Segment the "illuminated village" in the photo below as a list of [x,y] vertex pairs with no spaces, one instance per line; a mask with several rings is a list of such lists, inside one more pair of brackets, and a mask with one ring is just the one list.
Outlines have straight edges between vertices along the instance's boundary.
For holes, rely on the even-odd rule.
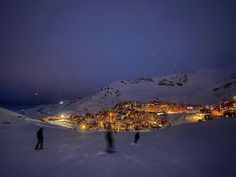
[[235,117],[236,111],[236,96],[231,100],[222,100],[219,105],[198,105],[194,106],[186,105],[179,105],[172,103],[168,103],[159,101],[155,101],[141,104],[141,103],[129,101],[130,102],[121,102],[117,104],[113,109],[105,110],[101,111],[97,113],[76,113],[69,116],[63,115],[43,118],[44,121],[50,123],[74,129],[75,130],[89,131],[92,130],[104,130],[109,127],[115,131],[125,131],[148,130],[152,130],[171,126],[167,118],[171,115],[191,114],[196,121],[204,121],[211,120],[216,118],[231,117]]

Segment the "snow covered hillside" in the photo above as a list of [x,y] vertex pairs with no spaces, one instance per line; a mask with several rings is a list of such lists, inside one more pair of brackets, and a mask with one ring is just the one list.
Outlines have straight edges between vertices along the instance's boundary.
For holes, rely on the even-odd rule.
[[23,119],[24,120],[26,121],[26,120],[30,121],[30,120],[34,121],[31,119],[30,119],[27,117],[18,113],[12,111],[4,108],[0,107],[0,126],[5,125],[13,125],[21,123],[19,124],[21,124]]
[[218,104],[222,98],[232,98],[233,95],[236,95],[236,73],[234,67],[226,72],[221,72],[221,70],[201,70],[195,73],[181,74],[174,74],[166,77],[150,78],[140,78],[133,80],[126,80],[116,81],[103,88],[94,95],[87,98],[81,99],[79,104],[76,100],[66,100],[63,105],[57,104],[39,106],[25,111],[27,115],[34,117],[41,117],[58,114],[65,111],[69,112],[96,112],[102,109],[110,108],[120,101],[138,101],[143,102],[157,100],[179,103],[198,104]]
[[157,176],[166,177],[197,177],[201,176],[214,177],[220,177],[224,176],[231,177],[235,177],[236,153],[235,155],[236,143],[233,137],[236,133],[236,118],[230,119],[223,119],[192,124],[186,124],[151,132],[141,133],[141,139],[135,146],[132,142],[134,137],[134,133],[123,133],[113,134],[117,152],[112,154],[108,154],[104,152],[106,145],[104,137],[104,132],[82,133],[60,128],[44,127],[45,149],[36,151],[34,149],[36,141],[36,132],[42,125],[38,126],[33,122],[14,125],[16,126],[2,124],[0,128],[0,138],[1,142],[0,151],[0,166],[1,176],[6,177],[16,177],[20,176],[31,177],[79,177],[77,176],[90,177],[99,176],[106,177],[153,177]]

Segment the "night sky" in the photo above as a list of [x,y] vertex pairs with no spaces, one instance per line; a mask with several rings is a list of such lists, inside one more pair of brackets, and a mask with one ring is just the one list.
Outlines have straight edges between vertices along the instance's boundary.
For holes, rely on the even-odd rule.
[[14,1],[8,0],[0,0],[0,104],[31,104],[48,103],[67,98],[69,99],[83,97],[94,93],[102,87],[116,80],[129,79],[140,77],[156,77],[177,72],[186,72],[195,71],[201,68],[217,68],[230,65],[236,62],[236,0],[230,0],[123,0],[72,0],[54,0],[27,0],[18,0]]

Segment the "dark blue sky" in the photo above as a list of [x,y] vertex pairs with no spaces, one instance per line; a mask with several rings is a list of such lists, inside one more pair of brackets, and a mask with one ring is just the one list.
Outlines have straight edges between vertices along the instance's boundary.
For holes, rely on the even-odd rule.
[[[201,68],[215,68],[230,65],[236,61],[236,2],[232,0],[126,0],[72,0],[48,0],[44,1],[24,0],[1,0],[0,6],[0,104],[19,104],[46,103],[66,98],[77,98],[92,94],[105,85],[115,80],[128,79],[139,77],[154,77],[175,72],[185,72],[194,71]],[[39,96],[34,96],[35,91],[39,92]]]

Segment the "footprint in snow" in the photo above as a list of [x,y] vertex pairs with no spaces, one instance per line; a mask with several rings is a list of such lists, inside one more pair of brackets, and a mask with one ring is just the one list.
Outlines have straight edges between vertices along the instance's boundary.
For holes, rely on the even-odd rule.
[[103,151],[100,151],[96,153],[96,157],[97,156],[105,155],[107,153]]

